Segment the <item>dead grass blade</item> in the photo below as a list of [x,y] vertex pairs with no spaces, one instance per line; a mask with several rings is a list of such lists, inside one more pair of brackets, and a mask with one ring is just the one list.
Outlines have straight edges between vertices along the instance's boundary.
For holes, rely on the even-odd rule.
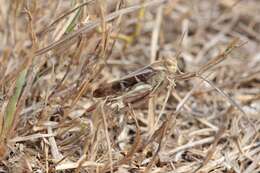
[[[47,52],[60,46],[65,42],[74,38],[80,35],[81,34],[86,33],[100,25],[102,21],[98,20],[97,21],[89,22],[87,25],[76,31],[71,33],[63,38],[50,44],[50,45],[46,47],[36,51],[36,56],[39,56]],[[137,10],[143,7],[146,7],[157,4],[158,3],[162,3],[166,1],[167,0],[154,0],[147,3],[146,3],[143,5],[137,5],[123,9],[120,10],[116,12],[110,14],[106,16],[105,21],[106,22],[108,22],[118,17],[119,16],[127,14]]]
[[[129,112],[130,115],[134,120],[136,128],[136,133],[135,140],[131,148],[127,151],[125,157],[120,160],[114,163],[113,168],[116,169],[122,165],[126,164],[130,164],[129,163],[133,157],[136,152],[140,149],[142,141],[141,138],[141,131],[134,111],[131,105],[132,104],[128,104]],[[108,166],[106,166],[99,172],[105,172],[109,171],[109,170]]]
[[[208,151],[206,157],[200,167],[199,167],[193,172],[195,173],[202,169],[212,158],[213,156],[219,141],[223,135],[225,131],[225,126],[222,126],[218,131],[215,136],[215,138],[212,145],[211,144],[211,148]],[[224,121],[223,123],[225,123]]]
[[61,15],[56,19],[52,22],[46,27],[41,31],[38,33],[36,34],[38,35],[42,35],[49,31],[51,28],[52,27],[67,16],[81,8],[87,5],[92,2],[93,2],[93,0],[89,0],[87,1],[82,3],[77,6],[76,7]]
[[106,139],[106,140],[108,148],[109,162],[110,162],[109,164],[111,173],[115,172],[113,170],[113,164],[114,166],[113,160],[112,151],[110,139],[108,130],[108,126],[106,118],[106,114],[104,108],[105,102],[101,104],[101,108],[102,114],[103,123]]
[[166,130],[167,130],[169,121],[165,121],[157,131],[153,134],[152,138],[154,139],[158,137],[159,145],[156,151],[155,151],[151,160],[147,166],[144,171],[144,173],[146,173],[150,172],[151,168],[156,160],[157,157],[160,150],[162,146],[163,138],[165,136]]

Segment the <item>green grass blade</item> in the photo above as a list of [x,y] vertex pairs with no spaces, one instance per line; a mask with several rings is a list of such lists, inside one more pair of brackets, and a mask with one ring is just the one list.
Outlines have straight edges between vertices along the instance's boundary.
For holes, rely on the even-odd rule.
[[18,78],[17,78],[15,86],[14,93],[11,97],[7,105],[5,113],[4,118],[3,128],[2,135],[6,135],[6,131],[7,133],[12,127],[12,126],[14,119],[16,108],[19,98],[22,92],[23,87],[26,81],[27,68],[26,70],[21,71]]
[[76,25],[75,23],[79,16],[81,11],[81,8],[79,8],[75,14],[75,15],[66,29],[65,33],[69,33],[73,31]]

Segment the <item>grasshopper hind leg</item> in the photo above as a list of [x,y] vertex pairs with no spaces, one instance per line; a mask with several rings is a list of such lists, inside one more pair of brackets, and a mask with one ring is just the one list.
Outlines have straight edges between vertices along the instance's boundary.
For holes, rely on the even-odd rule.
[[150,94],[152,97],[158,89],[163,85],[163,80],[161,80],[158,82],[157,83],[153,88]]

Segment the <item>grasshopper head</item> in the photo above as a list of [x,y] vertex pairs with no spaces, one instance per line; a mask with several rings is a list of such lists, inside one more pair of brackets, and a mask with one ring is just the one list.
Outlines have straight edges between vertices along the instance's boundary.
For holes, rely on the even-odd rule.
[[171,56],[172,57],[168,56],[164,56],[160,59],[162,60],[159,60],[152,64],[152,66],[156,69],[160,71],[163,71],[169,74],[173,74],[177,72],[178,68],[177,59]]
[[160,59],[159,62],[160,62],[159,65],[161,67],[157,69],[164,71],[169,74],[173,74],[177,72],[178,69],[177,58],[173,53],[174,52],[170,51],[164,50],[165,51],[160,51],[159,54]]
[[169,58],[165,58],[162,60],[163,64],[164,67],[167,72],[167,73],[172,74],[176,73],[178,69],[177,61],[176,59],[172,57],[167,57]]

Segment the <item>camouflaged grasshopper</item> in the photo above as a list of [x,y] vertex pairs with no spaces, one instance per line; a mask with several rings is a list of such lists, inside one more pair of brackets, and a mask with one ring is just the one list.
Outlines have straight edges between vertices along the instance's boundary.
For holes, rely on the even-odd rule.
[[117,99],[115,100],[121,99],[125,103],[131,103],[139,100],[152,94],[163,84],[165,80],[169,79],[172,75],[176,73],[177,69],[177,60],[169,58],[165,59],[155,62],[149,65],[137,70],[118,80],[107,83],[93,91],[93,96],[97,98],[104,97],[112,97]]

